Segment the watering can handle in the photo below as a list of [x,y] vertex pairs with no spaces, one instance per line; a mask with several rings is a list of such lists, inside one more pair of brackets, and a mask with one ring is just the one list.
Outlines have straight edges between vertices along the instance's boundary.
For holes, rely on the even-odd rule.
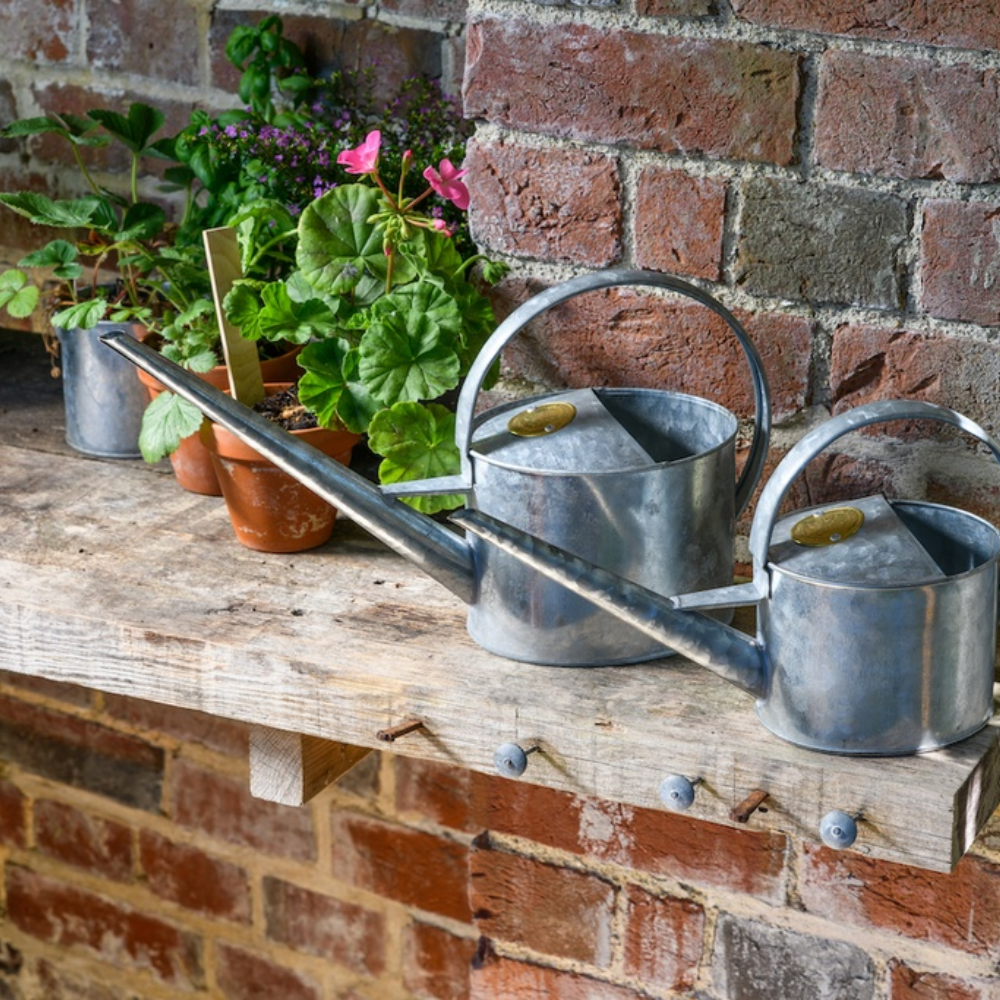
[[860,406],[835,417],[809,432],[794,445],[772,474],[760,496],[751,530],[749,546],[754,566],[755,576],[764,570],[779,506],[792,483],[810,461],[836,440],[850,432],[875,423],[903,419],[928,419],[949,424],[975,437],[989,447],[996,459],[1000,463],[1000,444],[975,422],[961,414],[940,405],[914,400],[885,400]]
[[770,398],[762,362],[755,346],[739,322],[724,306],[706,292],[677,278],[657,272],[628,269],[610,269],[578,276],[543,291],[520,306],[501,323],[487,341],[469,370],[457,404],[455,441],[461,456],[461,477],[467,489],[472,487],[472,467],[469,454],[473,429],[474,408],[485,377],[505,346],[528,322],[555,306],[583,293],[620,285],[646,285],[660,288],[686,296],[704,305],[722,318],[735,334],[748,360],[752,376],[755,405],[755,426],[749,454],[737,483],[735,496],[737,516],[744,509],[759,479],[765,460],[770,429]]

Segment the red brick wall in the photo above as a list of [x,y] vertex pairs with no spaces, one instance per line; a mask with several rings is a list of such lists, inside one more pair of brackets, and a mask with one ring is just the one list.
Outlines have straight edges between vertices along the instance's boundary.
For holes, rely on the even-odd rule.
[[1000,829],[996,822],[951,876],[836,853],[775,834],[710,826],[677,814],[615,805],[386,753],[375,753],[306,807],[295,809],[253,800],[247,793],[247,734],[239,723],[0,673],[0,869],[0,996],[24,1000],[119,1000],[198,997],[232,1000],[382,1000],[389,997],[435,1000],[644,1000],[675,997],[876,998],[880,1000],[994,1000],[1000,993],[995,971],[1000,954]]
[[[98,1000],[195,997],[235,999],[664,1000],[675,997],[896,1000],[996,1000],[1000,995],[1000,828],[995,821],[950,877],[830,852],[792,837],[730,830],[378,753],[307,807],[292,811],[248,798],[245,732],[229,722],[4,675],[0,703],[0,998]],[[497,298],[503,308],[577,271],[617,264],[666,270],[701,284],[734,310],[763,351],[779,421],[772,464],[809,423],[866,400],[903,394],[949,404],[1000,432],[994,400],[1000,358],[993,331],[999,323],[997,68],[1000,26],[993,2],[804,4],[778,0],[623,0],[618,6],[513,2],[400,0],[323,7],[323,15],[285,17],[288,30],[321,65],[366,52],[395,67],[455,73],[469,49],[464,101],[480,126],[468,160],[477,240],[513,267]],[[159,104],[180,125],[195,100],[219,106],[235,84],[218,51],[232,24],[257,12],[196,2],[88,2],[12,3],[0,37],[0,118],[141,98]],[[668,384],[711,395],[747,415],[746,379],[725,330],[691,304],[670,305],[667,337],[645,295],[610,292],[577,301],[547,318],[509,352],[510,371],[528,382]],[[899,440],[849,442],[810,470],[803,497],[884,488],[966,503],[996,520],[1000,507],[995,468],[982,458],[951,462],[909,429]],[[13,144],[1,145],[0,184],[59,191],[71,185],[65,163],[43,145],[25,159]],[[0,239],[10,254],[31,236],[6,217]]]

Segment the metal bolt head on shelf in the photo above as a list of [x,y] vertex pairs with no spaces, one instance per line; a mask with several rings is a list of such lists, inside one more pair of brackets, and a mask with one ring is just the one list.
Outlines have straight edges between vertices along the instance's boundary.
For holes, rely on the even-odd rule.
[[506,777],[520,777],[525,772],[528,763],[527,758],[528,754],[536,748],[526,751],[514,743],[504,743],[497,748],[493,758],[494,766],[498,773]]
[[855,842],[858,830],[855,818],[840,810],[833,810],[822,818],[819,829],[821,839],[826,846],[834,849],[841,850],[851,847]]
[[662,781],[659,788],[660,799],[667,808],[673,811],[686,811],[693,804],[695,796],[694,782],[679,774],[669,774]]

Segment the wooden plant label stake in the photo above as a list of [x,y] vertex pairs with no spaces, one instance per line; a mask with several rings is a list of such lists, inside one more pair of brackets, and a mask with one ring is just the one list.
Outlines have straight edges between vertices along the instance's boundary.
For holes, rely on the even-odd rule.
[[217,228],[204,231],[203,236],[212,286],[216,313],[232,395],[241,402],[251,407],[266,396],[256,344],[241,337],[238,329],[226,318],[222,303],[235,281],[243,275],[236,232],[233,228]]

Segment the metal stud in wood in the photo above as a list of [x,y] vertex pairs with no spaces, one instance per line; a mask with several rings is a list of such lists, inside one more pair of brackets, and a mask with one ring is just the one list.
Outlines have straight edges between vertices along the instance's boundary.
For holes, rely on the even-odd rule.
[[514,743],[505,743],[498,747],[494,754],[493,761],[497,772],[506,777],[519,777],[524,774],[528,764],[527,756],[539,750],[538,745],[525,749]]
[[662,803],[670,810],[679,812],[688,810],[694,802],[696,791],[696,786],[702,782],[701,776],[690,779],[683,775],[677,774],[669,774],[664,778],[659,787],[659,795]]

